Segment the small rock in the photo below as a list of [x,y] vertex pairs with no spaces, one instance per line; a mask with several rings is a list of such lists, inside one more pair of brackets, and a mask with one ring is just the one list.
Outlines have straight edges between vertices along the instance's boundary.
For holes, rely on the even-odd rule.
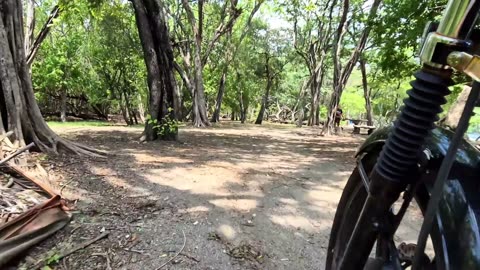
[[200,222],[196,221],[192,224],[195,225],[200,224],[198,223]]

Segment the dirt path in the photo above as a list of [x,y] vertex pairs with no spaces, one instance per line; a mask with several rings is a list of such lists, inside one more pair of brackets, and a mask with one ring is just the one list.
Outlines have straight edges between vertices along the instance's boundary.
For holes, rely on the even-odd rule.
[[[265,127],[224,124],[214,128],[201,130],[185,128],[180,131],[180,142],[160,142],[140,144],[135,141],[141,129],[120,127],[101,127],[58,130],[63,135],[114,154],[106,160],[82,160],[75,158],[57,160],[57,170],[65,171],[65,182],[70,181],[63,193],[71,199],[79,199],[78,210],[71,225],[49,242],[59,242],[55,248],[66,247],[95,236],[104,230],[112,232],[108,239],[69,257],[64,264],[70,269],[105,269],[107,255],[112,269],[156,269],[174,255],[182,246],[185,232],[186,244],[182,253],[162,269],[323,269],[329,232],[338,199],[344,184],[353,166],[353,155],[362,138],[348,136],[327,138],[317,136],[318,130],[286,128],[282,126]],[[96,252],[104,255],[92,256]]]

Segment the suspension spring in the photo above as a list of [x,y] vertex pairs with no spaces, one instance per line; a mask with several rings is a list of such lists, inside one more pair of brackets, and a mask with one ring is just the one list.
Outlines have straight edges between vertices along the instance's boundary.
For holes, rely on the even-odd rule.
[[451,71],[445,70],[429,70],[425,68],[415,73],[415,80],[410,83],[412,89],[407,92],[408,96],[405,100],[400,114],[394,124],[394,127],[385,144],[376,167],[376,172],[381,175],[384,179],[395,182],[408,183],[409,176],[416,170],[419,154],[422,147],[438,119],[438,114],[442,112],[441,106],[446,103],[445,96],[450,93],[448,86],[452,84],[451,75]]

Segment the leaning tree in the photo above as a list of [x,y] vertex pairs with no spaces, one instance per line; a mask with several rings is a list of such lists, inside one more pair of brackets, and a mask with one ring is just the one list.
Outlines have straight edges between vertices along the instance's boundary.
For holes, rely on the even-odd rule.
[[2,0],[0,3],[0,113],[1,117],[0,126],[0,134],[5,134],[9,132],[13,132],[12,138],[14,142],[19,145],[25,145],[29,143],[34,142],[38,150],[49,153],[57,153],[61,151],[87,155],[100,155],[102,153],[86,146],[63,139],[50,129],[44,120],[36,101],[33,90],[31,77],[27,63],[24,44],[23,13],[21,0]]

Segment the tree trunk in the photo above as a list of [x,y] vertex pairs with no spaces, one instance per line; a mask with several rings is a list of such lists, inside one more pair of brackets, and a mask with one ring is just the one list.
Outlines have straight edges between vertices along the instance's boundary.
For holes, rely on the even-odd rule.
[[62,122],[67,122],[67,93],[66,89],[62,89],[61,92],[61,96],[60,103],[61,101],[60,108],[60,118]]
[[[129,101],[129,97],[125,89],[123,91],[123,98],[124,102],[122,102],[124,106],[126,122],[127,122],[127,125],[133,125],[134,123],[135,114],[132,109]],[[122,93],[119,94],[122,95]]]
[[[188,75],[178,64],[178,63],[174,61],[174,67],[177,72],[180,76],[185,85],[185,86],[192,97],[193,99],[194,93],[194,87],[189,76]],[[180,102],[180,106],[179,113],[177,116],[177,120],[181,121],[182,120],[188,115],[188,113],[184,113],[184,105],[183,101],[184,101],[181,97],[180,93],[180,89],[178,86],[176,89],[179,93],[175,95],[175,99],[178,101],[176,103]]]
[[268,104],[268,102],[271,86],[272,88],[272,79],[270,78],[267,79],[267,84],[265,94],[263,98],[262,99],[261,107],[259,113],[255,122],[255,124],[262,124],[262,123],[265,113],[266,108]]
[[140,120],[140,121],[143,125],[145,122],[145,112],[144,105],[141,98],[140,94],[138,94],[137,97],[138,102],[138,106],[137,109]]
[[202,35],[202,27],[203,27],[201,19],[203,15],[203,1],[201,0],[198,2],[199,6],[198,12],[199,16],[199,22],[197,25],[195,17],[188,1],[189,0],[182,0],[182,3],[185,10],[193,32],[195,37],[194,42],[195,46],[194,55],[194,66],[195,86],[192,100],[193,102],[192,107],[193,119],[193,123],[195,127],[201,127],[210,126],[207,113],[205,96],[204,92],[203,69],[202,59],[201,55]]
[[120,108],[122,115],[123,118],[126,124],[126,125],[130,126],[132,123],[130,122],[130,118],[128,112],[128,111],[124,98],[124,97],[121,93],[120,98]]
[[362,75],[362,82],[366,107],[366,111],[367,125],[372,126],[373,126],[373,119],[372,108],[371,103],[370,90],[368,87],[368,83],[366,71],[365,61],[362,57],[359,62]]
[[34,41],[35,19],[35,0],[26,0],[26,8],[25,33],[25,37],[24,44],[26,53],[27,52],[29,52],[31,47],[32,46]]
[[245,123],[247,119],[247,115],[248,107],[244,106],[243,107],[243,108],[240,113],[240,118],[241,124],[245,124]]
[[218,89],[214,112],[212,116],[211,122],[219,122],[220,119],[221,107],[222,102],[226,86],[226,78],[228,70],[228,65],[225,65],[224,69],[223,69],[221,78],[219,84],[219,89]]
[[[308,86],[308,82],[304,82],[302,86],[300,91],[298,100],[297,104],[298,112],[297,117],[298,117],[296,125],[297,127],[301,127],[303,126],[303,122],[305,115],[304,106],[305,108],[305,94],[307,90],[306,90]],[[295,121],[295,113],[293,110],[292,115],[292,121]]]
[[158,125],[165,127],[170,127],[168,119],[172,120],[177,119],[175,115],[176,111],[174,99],[176,84],[173,72],[174,67],[173,58],[173,51],[170,42],[169,33],[163,7],[163,2],[156,0],[132,0],[133,5],[135,12],[137,26],[144,54],[144,58],[147,69],[147,82],[149,89],[149,117],[145,124],[145,129],[141,141],[150,141],[158,139],[169,140],[176,140],[178,132],[177,127],[167,128],[167,132],[160,134],[156,133]]
[[49,153],[56,153],[63,151],[92,156],[102,156],[103,153],[88,147],[68,141],[60,137],[49,128],[42,116],[34,95],[31,78],[26,62],[24,39],[23,33],[22,4],[21,0],[4,0],[0,4],[0,90],[2,98],[0,98],[0,111],[2,115],[2,120],[0,124],[0,133],[3,134],[9,131],[14,131],[14,139],[17,144],[24,145],[33,142],[39,150]]
[[309,119],[309,123],[308,121],[309,126],[315,126],[319,125],[319,120],[320,92],[320,87],[319,83],[315,77],[311,85],[311,93],[312,97],[311,102],[311,107]]
[[[246,122],[247,118],[247,116],[248,104],[246,104],[246,100],[247,100],[243,93],[242,89],[240,92],[239,100],[240,110],[240,120],[243,125]],[[238,82],[241,78],[240,72],[239,74],[237,71],[237,80]]]

